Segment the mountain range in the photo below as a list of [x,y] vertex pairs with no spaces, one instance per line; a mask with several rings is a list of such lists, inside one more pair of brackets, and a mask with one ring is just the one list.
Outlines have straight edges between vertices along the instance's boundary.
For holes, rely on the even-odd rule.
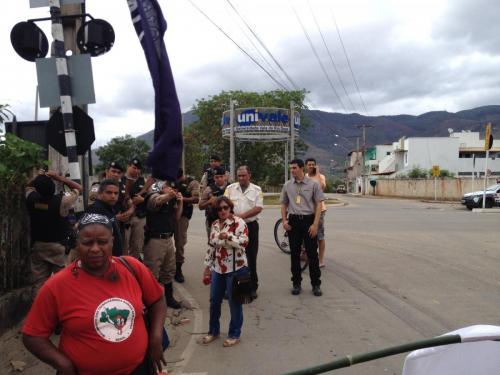
[[[481,133],[481,137],[484,137],[485,124],[490,121],[493,125],[493,136],[497,139],[500,135],[500,118],[500,105],[489,105],[453,113],[442,111],[429,112],[419,115],[365,116],[357,113],[351,114],[334,113],[316,110],[306,110],[301,114],[307,118],[310,124],[309,128],[299,134],[309,147],[304,157],[314,157],[323,168],[329,165],[331,159],[341,160],[346,157],[347,150],[356,150],[356,137],[359,137],[359,146],[363,142],[361,129],[357,126],[364,125],[372,126],[366,129],[366,145],[389,144],[404,136],[409,137],[438,137],[448,136],[450,128],[454,131],[468,130]],[[196,114],[191,111],[183,114],[184,125],[188,126],[197,120]],[[138,137],[152,146],[153,142],[153,130]],[[336,142],[339,146],[335,147]]]

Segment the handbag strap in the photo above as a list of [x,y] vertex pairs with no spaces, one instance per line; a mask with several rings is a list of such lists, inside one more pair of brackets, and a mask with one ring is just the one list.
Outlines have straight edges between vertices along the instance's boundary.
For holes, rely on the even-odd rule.
[[125,258],[121,256],[117,257],[117,258],[134,277],[136,280],[141,290],[141,298],[143,301],[144,306],[146,306],[146,304],[144,303],[142,287],[140,282],[136,271],[135,270]]

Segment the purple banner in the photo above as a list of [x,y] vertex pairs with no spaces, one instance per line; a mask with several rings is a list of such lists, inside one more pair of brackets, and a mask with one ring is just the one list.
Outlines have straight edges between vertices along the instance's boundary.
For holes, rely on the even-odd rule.
[[153,177],[165,180],[175,180],[181,162],[183,146],[182,131],[182,116],[169,60],[163,38],[167,25],[157,0],[128,0],[129,7],[136,32],[143,48],[152,79],[155,92],[155,114],[154,147],[148,157],[147,164],[151,167]]

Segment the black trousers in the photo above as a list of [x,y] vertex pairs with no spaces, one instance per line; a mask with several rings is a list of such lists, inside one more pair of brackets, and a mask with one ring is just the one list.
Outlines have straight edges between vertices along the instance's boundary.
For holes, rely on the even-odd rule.
[[289,234],[289,238],[291,253],[291,261],[292,283],[300,285],[302,280],[302,274],[300,264],[301,245],[304,243],[309,263],[309,273],[312,286],[319,286],[321,283],[321,272],[319,267],[318,248],[318,243],[317,236],[311,237],[308,232],[309,228],[314,223],[314,215],[306,215],[302,216],[294,215],[289,215],[288,223],[292,228]]
[[257,290],[258,286],[257,264],[257,260],[259,237],[259,225],[257,221],[246,223],[248,228],[249,241],[245,251],[246,251],[247,260],[251,278],[253,290]]

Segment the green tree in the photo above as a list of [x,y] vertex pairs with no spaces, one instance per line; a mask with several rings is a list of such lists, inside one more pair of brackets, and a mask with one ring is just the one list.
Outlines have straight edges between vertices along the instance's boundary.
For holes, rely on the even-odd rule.
[[[223,112],[229,110],[230,99],[237,101],[240,108],[251,107],[270,107],[289,108],[290,101],[295,101],[299,111],[307,108],[304,104],[306,90],[288,91],[276,90],[262,93],[237,91],[222,92],[216,96],[212,96],[207,99],[199,99],[193,108],[199,119],[186,129],[184,136],[185,143],[186,167],[186,172],[199,178],[203,170],[203,166],[208,160],[210,154],[219,154],[227,164],[229,160],[229,140],[223,139],[221,132],[221,120]],[[283,182],[284,169],[284,142],[248,142],[236,141],[236,166],[243,164],[249,165],[254,181],[262,185],[278,185]],[[298,157],[306,151],[307,147],[303,141],[299,139],[295,148]],[[301,121],[301,131],[305,131],[309,125],[302,116]]]
[[134,138],[130,135],[124,135],[126,136],[112,138],[106,145],[99,148],[96,152],[100,162],[96,167],[96,172],[100,172],[106,169],[110,162],[115,161],[122,165],[124,167],[127,165],[131,158],[136,157],[140,159],[144,163],[150,149],[149,145],[142,140]]

